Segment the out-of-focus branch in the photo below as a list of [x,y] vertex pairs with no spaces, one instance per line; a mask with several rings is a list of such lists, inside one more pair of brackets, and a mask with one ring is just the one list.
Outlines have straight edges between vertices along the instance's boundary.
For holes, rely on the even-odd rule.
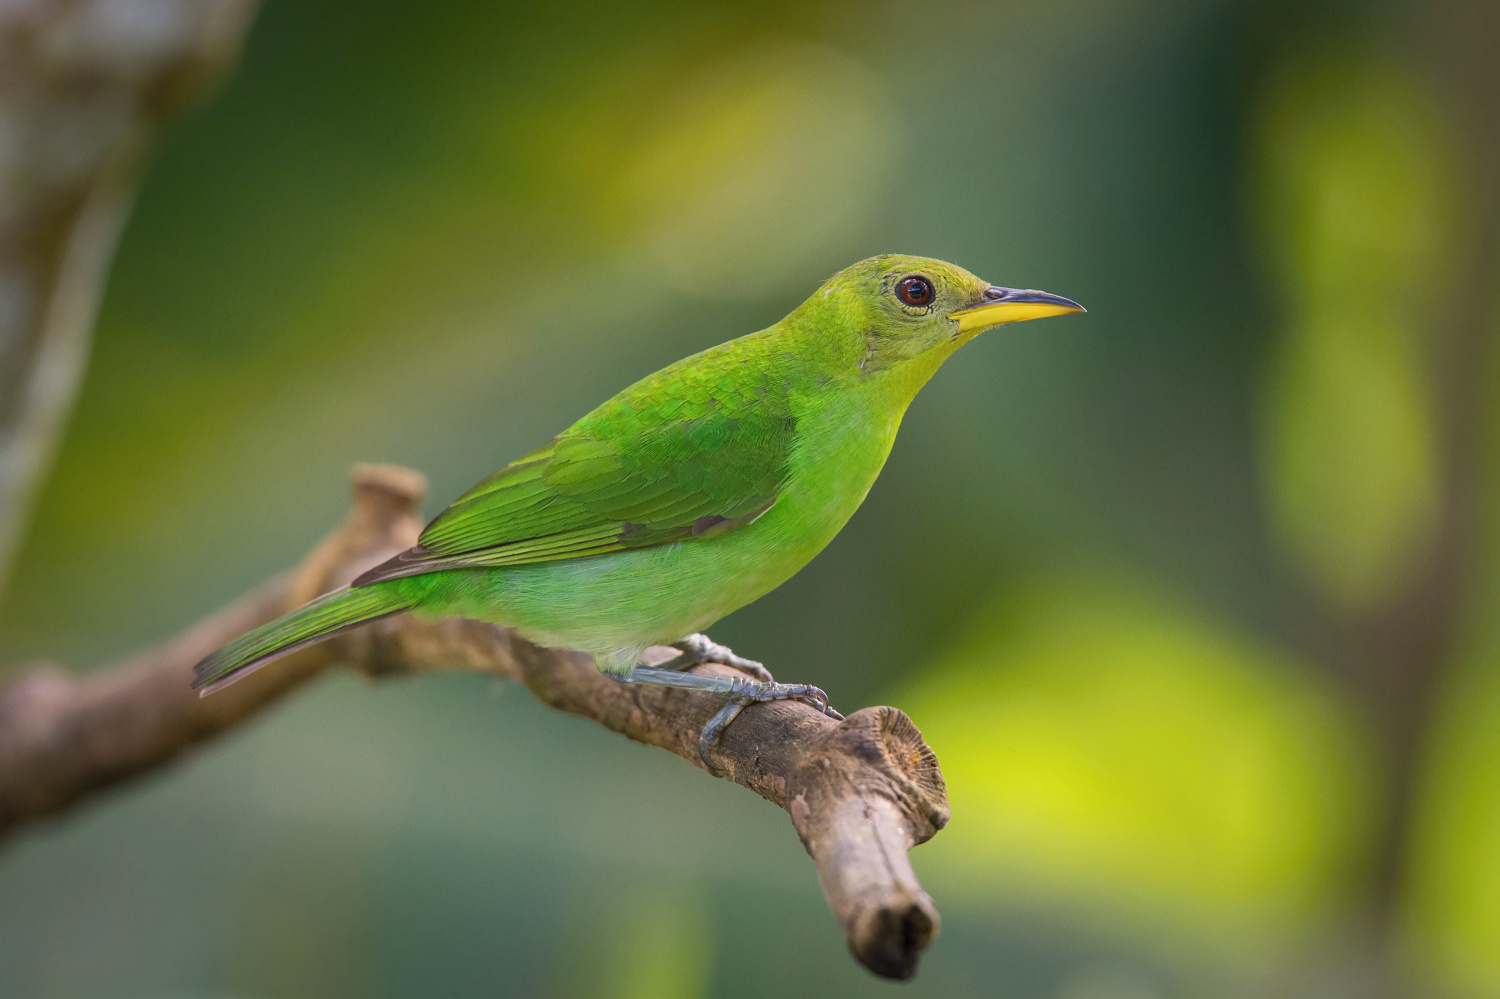
[[[157,648],[80,679],[56,667],[33,668],[0,690],[0,833],[60,811],[97,791],[166,764],[188,748],[233,727],[332,665],[346,664],[376,677],[455,669],[490,673],[523,683],[538,699],[559,710],[583,716],[632,739],[671,751],[699,767],[698,732],[723,702],[708,694],[613,682],[578,653],[539,648],[504,628],[454,618],[425,623],[409,616],[392,618],[293,654],[208,698],[189,689],[193,664],[218,645],[322,592],[346,583],[363,570],[415,543],[426,482],[416,472],[384,466],[362,466],[355,471],[355,504],[347,522],[320,545],[299,569],[271,582]],[[945,789],[936,758],[908,717],[891,707],[866,708],[839,723],[796,701],[753,705],[726,731],[714,760],[724,775],[786,810],[817,868],[819,880],[853,954],[872,971],[887,977],[908,978],[939,927],[938,913],[912,871],[906,852],[940,830],[949,818]],[[728,668],[711,664],[697,670],[729,673]]]
[[0,587],[18,542],[35,490],[50,461],[86,365],[94,320],[118,237],[134,195],[138,167],[160,125],[205,90],[235,58],[257,0],[8,0],[0,5]]
[[[1402,935],[1406,885],[1428,750],[1442,692],[1467,637],[1484,555],[1485,512],[1493,489],[1484,476],[1488,382],[1493,376],[1497,321],[1495,278],[1500,263],[1500,74],[1496,72],[1492,41],[1500,24],[1496,6],[1455,0],[1430,0],[1413,8],[1411,29],[1464,137],[1463,237],[1444,292],[1433,357],[1437,424],[1442,435],[1443,503],[1440,530],[1424,564],[1394,601],[1362,616],[1344,617],[1323,610],[1320,658],[1332,665],[1371,720],[1387,782],[1370,861],[1367,904],[1378,936],[1375,945],[1388,959],[1401,951],[1390,942]],[[1387,967],[1380,988],[1398,995],[1401,975]]]

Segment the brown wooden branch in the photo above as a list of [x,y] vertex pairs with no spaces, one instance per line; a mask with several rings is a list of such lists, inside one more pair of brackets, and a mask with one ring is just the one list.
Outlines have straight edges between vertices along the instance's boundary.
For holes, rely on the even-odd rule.
[[[0,834],[68,808],[91,794],[168,763],[184,751],[233,727],[333,665],[348,665],[374,678],[449,669],[485,672],[518,681],[547,705],[583,716],[634,740],[667,749],[699,767],[698,732],[722,703],[716,696],[665,688],[620,684],[599,673],[583,654],[538,647],[504,628],[460,619],[423,622],[408,616],[394,617],[291,655],[208,698],[199,698],[189,685],[193,664],[220,644],[335,586],[415,542],[426,484],[418,473],[387,466],[361,466],[354,471],[354,506],[345,524],[323,541],[298,570],[270,582],[159,647],[80,679],[54,666],[31,668],[0,690]],[[804,704],[784,702],[753,705],[726,731],[714,759],[722,774],[786,810],[815,864],[822,888],[856,958],[882,977],[908,978],[939,927],[939,914],[912,872],[907,853],[945,825],[949,812],[938,762],[909,718],[892,707],[866,708],[837,723]],[[730,672],[726,666],[706,665],[700,671]]]

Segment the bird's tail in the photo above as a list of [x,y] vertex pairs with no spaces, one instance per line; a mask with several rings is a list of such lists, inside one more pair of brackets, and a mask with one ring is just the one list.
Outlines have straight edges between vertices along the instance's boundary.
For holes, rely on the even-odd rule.
[[410,609],[411,603],[402,597],[395,585],[377,585],[336,590],[317,599],[228,643],[199,662],[195,667],[193,685],[203,696],[216,691],[275,659],[354,627]]

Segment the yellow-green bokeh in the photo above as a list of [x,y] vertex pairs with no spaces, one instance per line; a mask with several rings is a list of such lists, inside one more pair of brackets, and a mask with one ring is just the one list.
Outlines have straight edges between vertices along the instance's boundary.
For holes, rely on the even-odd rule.
[[1449,137],[1420,82],[1384,60],[1321,56],[1291,65],[1269,87],[1255,135],[1255,209],[1282,319],[1281,341],[1262,398],[1263,470],[1273,524],[1299,566],[1330,599],[1349,609],[1367,608],[1389,595],[1419,559],[1436,528],[1440,465],[1429,344],[1449,290],[1443,270],[1454,226],[1455,181]]
[[594,898],[607,904],[591,913],[589,937],[570,942],[568,964],[561,975],[569,994],[582,999],[697,999],[708,994],[709,977],[712,970],[713,942],[710,913],[704,899],[692,889],[669,882],[639,883],[613,900]]
[[1466,664],[1466,675],[1449,694],[1430,760],[1411,860],[1409,928],[1421,960],[1464,989],[1467,996],[1500,996],[1500,797],[1494,790],[1500,783],[1500,655],[1492,649]]
[[943,894],[978,900],[1060,894],[1076,906],[1187,936],[1230,949],[1296,936],[1341,899],[1342,879],[1362,846],[1360,828],[1370,809],[1368,773],[1349,719],[1332,698],[1283,657],[1117,577],[1081,575],[1037,580],[1007,592],[980,613],[954,651],[936,660],[900,698],[941,758],[953,809],[953,823],[921,854],[922,865],[941,880]]
[[[350,461],[401,461],[432,476],[435,507],[659,365],[776,320],[835,269],[871,252],[910,251],[950,258],[999,283],[1043,287],[1087,303],[1088,317],[1011,327],[970,344],[917,399],[882,478],[846,530],[805,572],[712,630],[786,679],[820,683],[844,709],[887,701],[909,711],[939,752],[954,805],[952,824],[913,856],[946,921],[908,994],[1075,999],[1257,993],[1246,962],[1322,982],[1343,972],[1321,933],[1359,883],[1379,813],[1372,757],[1305,651],[1309,609],[1280,559],[1341,609],[1368,612],[1411,580],[1435,528],[1441,464],[1430,359],[1464,221],[1449,103],[1406,53],[1328,54],[1290,9],[1208,2],[619,4],[515,12],[489,4],[268,0],[242,69],[215,100],[167,136],[121,250],[85,390],[0,619],[1,668],[44,654],[81,670],[161,639],[296,559],[344,514]],[[156,780],[108,797],[0,855],[0,993],[52,997],[255,992],[397,995],[865,995],[887,990],[850,960],[785,815],[661,752],[633,746],[472,677],[432,676],[406,683],[322,685]],[[1431,760],[1413,890],[1416,938],[1442,971],[1478,996],[1500,995],[1499,692],[1481,651]],[[1176,989],[1163,950],[1231,970],[1235,988]],[[1132,566],[1128,573],[1037,574],[1073,562]]]

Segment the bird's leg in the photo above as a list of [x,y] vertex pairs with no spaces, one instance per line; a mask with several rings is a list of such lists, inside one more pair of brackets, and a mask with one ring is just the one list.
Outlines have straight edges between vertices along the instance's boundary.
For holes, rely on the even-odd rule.
[[[738,677],[710,676],[681,672],[674,668],[646,667],[638,666],[625,673],[614,675],[622,682],[667,686],[703,692],[728,695],[730,700],[704,727],[700,735],[700,755],[711,772],[719,772],[709,758],[709,751],[727,727],[747,705],[758,702],[795,699],[803,701],[836,720],[842,720],[843,716],[829,705],[826,693],[819,688],[808,684],[789,684]],[[675,659],[668,662],[669,667],[676,663]]]
[[652,668],[679,671],[684,671],[702,663],[712,662],[730,666],[764,682],[774,682],[773,676],[762,663],[739,656],[728,647],[717,643],[704,634],[695,633],[680,641],[671,643],[671,647],[680,651],[678,655],[667,661],[655,664]]
[[[654,668],[685,671],[698,664],[712,662],[730,666],[752,676],[763,683],[779,687],[771,673],[762,663],[739,656],[728,647],[715,642],[703,633],[696,633],[670,645],[681,653],[669,661],[656,664]],[[827,696],[818,688],[811,688],[818,691],[818,697],[805,697],[798,695],[786,695],[790,698],[802,700],[840,720],[842,716],[829,707]],[[710,742],[717,741],[718,735],[751,700],[740,704],[732,711],[726,706],[723,718],[710,722],[714,727]],[[769,697],[760,699],[771,700],[784,698]]]

